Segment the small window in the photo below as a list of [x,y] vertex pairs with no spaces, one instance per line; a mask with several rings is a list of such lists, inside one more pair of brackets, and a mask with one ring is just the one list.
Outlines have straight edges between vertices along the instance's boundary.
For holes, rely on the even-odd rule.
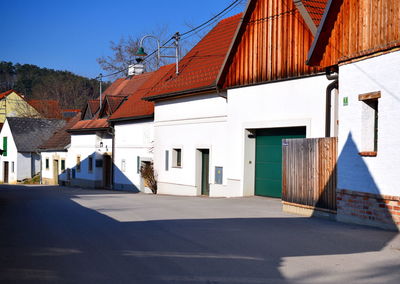
[[88,161],[88,172],[92,172],[93,170],[93,157],[89,156]]
[[65,160],[61,160],[61,171],[64,171],[65,169]]
[[46,158],[45,161],[45,165],[46,169],[49,169],[49,158]]
[[11,164],[11,172],[14,173],[15,171],[15,164],[14,160]]
[[175,148],[174,150],[173,148],[173,167],[182,167],[182,149]]
[[81,158],[82,157],[78,156],[76,158],[76,171],[79,172],[80,172],[81,166]]
[[359,154],[363,156],[376,156],[378,148],[378,100],[380,97],[380,92],[375,92],[373,93],[364,94],[359,96],[359,99],[362,103],[362,114],[361,121],[362,119],[361,130],[361,151]]
[[121,171],[124,172],[126,171],[126,161],[127,160],[123,159],[121,161]]

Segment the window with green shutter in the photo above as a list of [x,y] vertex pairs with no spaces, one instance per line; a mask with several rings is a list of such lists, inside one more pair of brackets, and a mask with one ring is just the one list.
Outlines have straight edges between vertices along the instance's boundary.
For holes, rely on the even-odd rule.
[[3,151],[3,156],[6,157],[7,155],[7,137],[3,137],[3,149],[4,153]]

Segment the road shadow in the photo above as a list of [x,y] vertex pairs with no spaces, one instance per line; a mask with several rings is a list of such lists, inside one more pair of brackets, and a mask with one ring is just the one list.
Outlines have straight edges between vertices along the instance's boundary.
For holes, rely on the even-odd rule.
[[[0,186],[0,196],[8,201],[0,206],[0,248],[1,252],[0,265],[0,281],[15,282],[110,283],[289,283],[281,273],[282,259],[286,257],[344,255],[380,251],[395,237],[395,233],[356,226],[350,226],[313,218],[292,217],[278,218],[236,218],[142,221],[138,222],[119,222],[95,211],[81,206],[71,200],[78,197],[77,193],[59,192],[43,188],[39,190],[12,190]],[[398,267],[378,267],[368,273],[372,276],[388,272],[398,276]],[[309,278],[299,279],[307,284]],[[143,205],[133,203],[132,206]]]

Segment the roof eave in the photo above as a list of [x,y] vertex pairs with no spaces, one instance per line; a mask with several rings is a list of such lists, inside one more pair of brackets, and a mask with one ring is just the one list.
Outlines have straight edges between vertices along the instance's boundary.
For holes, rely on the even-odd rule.
[[108,121],[113,123],[117,122],[121,122],[135,120],[139,120],[143,119],[154,118],[154,113],[150,115],[145,115],[137,116],[127,117],[119,118],[109,119]]
[[85,132],[90,132],[101,131],[105,131],[109,129],[109,127],[105,127],[101,128],[91,128],[75,129],[68,129],[67,131],[68,133]]
[[214,84],[209,86],[196,88],[182,91],[167,93],[142,98],[143,100],[148,101],[155,101],[161,99],[165,99],[177,97],[185,95],[201,93],[202,92],[214,90],[217,90],[217,86]]
[[326,32],[325,29],[326,23],[329,15],[332,8],[332,4],[338,4],[339,7],[343,2],[343,0],[329,0],[325,8],[325,10],[322,18],[318,27],[316,35],[314,38],[307,56],[306,63],[307,65],[312,66],[316,65],[316,61],[318,61],[318,58],[316,58],[315,59],[317,46],[318,46],[322,39],[321,36],[323,33],[323,31]]

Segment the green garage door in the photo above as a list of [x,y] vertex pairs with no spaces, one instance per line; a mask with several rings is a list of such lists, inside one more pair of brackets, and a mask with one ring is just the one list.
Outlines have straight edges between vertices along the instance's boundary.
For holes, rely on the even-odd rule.
[[293,127],[291,128],[281,128],[261,129],[256,131],[256,155],[255,178],[255,194],[262,196],[276,197],[280,198],[282,193],[282,139],[291,138],[306,138],[306,127]]

